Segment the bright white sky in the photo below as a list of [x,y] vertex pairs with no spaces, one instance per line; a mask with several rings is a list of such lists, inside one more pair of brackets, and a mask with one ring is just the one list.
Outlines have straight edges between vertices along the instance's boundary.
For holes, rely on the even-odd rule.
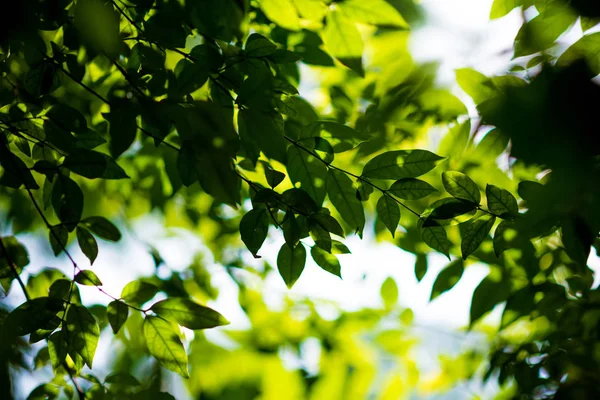
[[[383,280],[390,276],[394,278],[399,288],[401,306],[413,308],[416,326],[429,327],[445,331],[465,326],[468,322],[470,300],[474,289],[487,273],[486,266],[470,265],[455,288],[429,303],[430,288],[437,274],[448,262],[443,256],[433,253],[428,256],[429,270],[421,283],[417,283],[414,274],[414,256],[388,243],[376,244],[370,232],[366,232],[362,241],[355,237],[348,238],[346,242],[353,254],[341,256],[343,281],[323,271],[309,258],[304,273],[291,291],[287,290],[280,277],[274,274],[266,280],[264,289],[268,302],[274,306],[280,305],[284,295],[300,298],[307,297],[314,299],[332,300],[349,310],[380,305],[379,289]],[[427,27],[413,33],[412,52],[417,61],[441,61],[439,84],[451,85],[454,80],[454,70],[461,67],[473,67],[487,74],[499,73],[510,61],[513,40],[521,22],[519,12],[515,10],[505,18],[491,22],[487,21],[492,0],[422,0],[429,14]],[[99,257],[93,268],[103,282],[105,290],[118,297],[124,285],[138,276],[155,273],[152,260],[143,244],[126,236],[121,244],[100,243]],[[147,219],[137,221],[134,228],[138,237],[155,245],[172,268],[182,270],[190,263],[195,252],[203,247],[199,240],[189,235],[166,236],[160,223]],[[244,328],[248,324],[237,302],[237,289],[221,266],[211,265],[214,283],[220,287],[221,295],[213,306],[230,320],[233,328]],[[46,248],[39,248],[34,239],[30,237],[23,239],[30,251],[32,262],[28,270],[32,272],[46,265],[63,265],[68,276],[72,273],[65,258],[54,260]],[[280,234],[275,234],[276,241],[268,240],[260,253],[274,266],[280,244]],[[109,299],[92,287],[83,287],[80,292],[86,303],[108,303]],[[85,267],[89,263],[74,247],[72,252],[80,266]],[[96,365],[102,365],[107,353],[100,351],[97,355]],[[108,346],[111,335],[103,335],[99,346]],[[25,393],[33,387],[34,382],[23,382]],[[219,340],[218,329],[208,333]],[[256,262],[249,256],[249,265]],[[20,293],[15,286],[12,294]],[[598,259],[594,258],[594,264],[598,264]],[[461,100],[468,101],[462,94]]]

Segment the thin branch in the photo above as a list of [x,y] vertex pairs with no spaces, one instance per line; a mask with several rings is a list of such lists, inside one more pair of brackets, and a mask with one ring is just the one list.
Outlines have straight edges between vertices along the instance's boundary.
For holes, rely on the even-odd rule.
[[0,248],[15,278],[18,282],[24,294],[27,301],[29,301],[30,297],[27,291],[26,287],[19,274],[16,265],[13,261],[8,251],[3,242],[0,236]]

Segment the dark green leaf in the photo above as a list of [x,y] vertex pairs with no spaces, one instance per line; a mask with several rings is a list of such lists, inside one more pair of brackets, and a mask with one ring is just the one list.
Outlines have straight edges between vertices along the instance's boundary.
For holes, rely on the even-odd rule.
[[481,200],[479,189],[475,183],[466,175],[456,171],[447,171],[442,174],[442,180],[445,188],[449,194],[458,199],[466,200],[478,205]]
[[510,139],[510,137],[498,129],[493,129],[488,132],[478,144],[476,148],[477,152],[487,157],[494,158],[498,157],[507,147]]
[[405,178],[397,181],[392,184],[388,191],[392,194],[400,198],[410,200],[414,200],[421,199],[438,191],[427,182],[411,178]]
[[64,159],[63,166],[71,170],[72,172],[90,179],[98,178],[103,176],[107,168],[107,161],[103,154],[90,150],[81,150],[70,154]]
[[434,202],[428,206],[423,214],[428,216],[425,224],[427,225],[432,219],[439,220],[450,220],[464,215],[469,216],[475,212],[477,205],[469,201],[453,198],[443,198]]
[[50,244],[55,256],[61,253],[66,247],[68,240],[69,232],[67,228],[63,225],[57,225],[49,228],[49,240]]
[[263,57],[272,54],[277,49],[277,45],[268,39],[261,35],[256,33],[252,33],[248,38],[246,42],[245,49],[248,56],[253,57]]
[[135,377],[130,374],[126,372],[116,372],[108,375],[105,379],[105,383],[112,384],[121,385],[129,387],[136,386],[140,386],[141,384]]
[[462,260],[455,260],[446,266],[438,275],[433,285],[430,300],[431,301],[443,293],[453,288],[458,282],[462,276],[464,269],[464,265]]
[[329,169],[327,176],[327,191],[330,201],[336,208],[346,223],[356,232],[361,236],[365,223],[365,217],[362,203],[356,197],[354,188],[351,179],[342,172],[335,169]]
[[113,224],[107,219],[103,217],[98,216],[83,218],[82,222],[90,231],[99,237],[106,240],[111,241],[119,241],[121,238],[121,234],[117,227]]
[[498,258],[503,252],[509,248],[509,244],[512,238],[516,236],[515,225],[513,222],[504,220],[497,227],[495,231],[493,239],[493,243],[494,251]]
[[55,122],[62,128],[72,132],[82,133],[88,130],[86,119],[79,111],[65,104],[56,104],[50,109],[46,115],[46,117]]
[[243,109],[239,114],[240,136],[249,138],[257,144],[262,152],[268,157],[281,162],[286,162],[286,144],[283,136],[284,132],[284,127],[282,114],[252,109]]
[[259,258],[258,252],[267,236],[269,224],[269,216],[267,210],[263,208],[255,208],[244,215],[241,220],[239,227],[242,240],[255,258]]
[[109,303],[106,309],[108,320],[115,335],[118,333],[120,329],[127,320],[129,311],[129,307],[124,303],[120,301],[116,300]]
[[516,216],[518,213],[518,208],[517,201],[511,193],[494,185],[487,185],[486,190],[487,203],[489,211],[501,217],[506,217],[510,218]]
[[[271,188],[274,188],[278,186],[285,178],[285,174],[276,170],[272,169],[267,162],[263,163],[264,171],[267,182]],[[288,165],[289,163],[289,153],[288,155]]]
[[478,285],[473,294],[470,312],[470,326],[472,327],[475,322],[481,318],[484,314],[493,309],[496,304],[506,301],[506,300],[510,294],[510,284],[505,281],[496,281],[488,276]]
[[421,228],[420,228],[422,240],[433,249],[438,251],[445,255],[450,259],[449,252],[450,246],[453,244],[448,240],[446,230],[434,221],[429,222],[431,223],[421,223]]
[[[1,252],[0,263],[0,280],[9,277],[14,278],[13,266],[19,272],[24,267],[29,264],[29,256],[26,248],[13,236],[8,236],[6,237],[0,237],[0,239],[6,250],[7,255]],[[11,266],[9,263],[9,259],[12,264]]]
[[94,272],[90,270],[81,270],[75,277],[75,281],[80,284],[90,286],[102,286],[102,282],[100,280]]
[[462,257],[465,259],[476,250],[488,235],[495,221],[495,217],[487,214],[481,216],[461,224],[461,235],[462,239],[461,246]]
[[110,147],[109,145],[110,151],[113,157],[118,157],[132,145],[135,140],[137,129],[136,114],[130,102],[119,102],[111,107],[111,112],[103,114],[103,116],[109,123]]
[[59,219],[69,231],[73,231],[80,220],[83,209],[83,193],[80,187],[72,180],[60,174],[53,185],[52,198],[52,203],[54,211]]
[[389,195],[383,194],[378,201],[376,206],[377,214],[380,219],[385,225],[389,230],[393,238],[400,219],[400,210],[398,205]]
[[341,267],[338,260],[336,256],[328,252],[317,246],[313,246],[311,249],[311,255],[315,262],[323,269],[328,272],[341,278]]
[[172,324],[160,318],[152,316],[147,316],[144,321],[143,326],[143,332],[149,352],[164,367],[179,374],[185,378],[189,377],[187,364],[188,360],[186,352],[180,339],[180,334]]
[[427,257],[423,254],[417,254],[415,264],[415,276],[418,282],[420,282],[426,274],[428,267]]
[[293,145],[288,148],[287,155],[287,169],[290,180],[296,184],[300,183],[300,187],[308,193],[318,205],[322,205],[326,192],[326,184],[327,168],[323,163],[314,156]]
[[345,237],[342,227],[336,219],[326,212],[319,212],[309,217],[309,223],[313,222],[318,225],[322,228],[329,232],[341,237]]
[[398,150],[396,151],[390,151],[379,155],[370,160],[363,169],[362,177],[381,179],[392,179],[396,180],[404,178],[413,178],[424,174],[432,169],[436,166],[436,162],[444,158],[425,150]]
[[285,242],[280,249],[277,258],[277,264],[279,272],[288,288],[291,289],[294,284],[301,275],[305,265],[306,259],[306,251],[302,243],[298,243],[295,247],[292,247]]
[[310,138],[319,137],[327,140],[332,145],[334,152],[338,153],[353,149],[363,142],[369,139],[369,135],[357,131],[350,127],[335,122],[327,121],[315,121],[305,126],[301,131],[299,139],[305,140]]
[[94,237],[90,234],[88,230],[80,226],[78,226],[76,232],[77,238],[79,246],[81,250],[86,256],[89,260],[92,265],[98,254],[98,246],[96,241]]

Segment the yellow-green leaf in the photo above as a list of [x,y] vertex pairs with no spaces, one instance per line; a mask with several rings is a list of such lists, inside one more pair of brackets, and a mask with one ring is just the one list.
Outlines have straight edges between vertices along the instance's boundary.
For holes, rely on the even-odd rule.
[[172,324],[158,317],[151,316],[147,316],[144,321],[143,326],[143,333],[149,352],[162,366],[177,373],[185,378],[189,378],[188,368],[187,364],[188,360],[187,354],[180,339],[180,334]]
[[206,329],[229,324],[229,322],[218,312],[208,307],[199,304],[187,298],[168,298],[168,299],[157,302],[150,309],[166,319],[171,320],[190,329]]
[[295,6],[291,0],[259,0],[258,2],[261,9],[267,17],[270,20],[281,27],[289,30],[296,31],[300,30],[300,25],[298,16],[298,12]]
[[323,42],[329,53],[342,63],[362,76],[364,75],[362,63],[362,56],[364,45],[360,34],[354,22],[341,13],[339,10],[335,9],[328,14],[326,20],[326,26],[322,33]]
[[384,0],[346,0],[337,4],[344,14],[348,16],[352,20],[361,23],[393,27],[408,28],[408,25],[400,13],[394,7]]

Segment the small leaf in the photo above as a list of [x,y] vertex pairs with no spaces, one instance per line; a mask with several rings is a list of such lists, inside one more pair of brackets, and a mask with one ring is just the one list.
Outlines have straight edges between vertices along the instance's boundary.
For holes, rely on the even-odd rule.
[[82,220],[82,223],[93,233],[99,237],[111,241],[119,241],[121,238],[121,234],[117,227],[113,224],[107,219],[103,217],[96,216],[94,217],[89,217]]
[[273,188],[277,187],[285,178],[285,174],[276,170],[272,169],[267,162],[263,163],[265,177],[270,187]]
[[388,191],[397,197],[408,200],[415,200],[423,198],[438,191],[428,183],[424,181],[412,178],[405,178],[397,181],[392,184]]
[[510,139],[510,137],[498,129],[493,129],[488,132],[478,144],[476,148],[476,152],[487,157],[494,158],[498,157],[507,147]]
[[328,272],[341,278],[341,267],[339,261],[335,255],[331,254],[317,246],[313,246],[311,249],[311,255],[315,262],[323,269]]
[[269,55],[273,53],[277,49],[277,45],[265,37],[261,35],[256,33],[252,33],[248,38],[246,42],[245,49],[248,56],[253,57],[261,57]]
[[315,121],[305,126],[300,133],[299,139],[303,141],[310,138],[319,137],[327,140],[332,146],[335,153],[345,152],[354,148],[369,139],[369,135],[358,131],[348,126],[330,121]]
[[90,270],[82,270],[74,278],[76,282],[83,285],[92,286],[102,286],[102,282],[100,280],[94,272]]
[[109,303],[106,309],[108,320],[115,335],[118,333],[120,329],[127,320],[129,311],[129,307],[124,303],[118,300],[116,300]]
[[60,175],[54,184],[51,197],[53,208],[57,216],[66,228],[70,231],[72,231],[80,220],[83,209],[83,193],[81,189],[74,181],[67,177]]
[[88,230],[79,226],[76,231],[77,238],[80,248],[89,260],[92,265],[98,254],[98,246],[96,241],[94,237],[90,234]]
[[386,152],[375,157],[368,162],[363,169],[362,176],[365,177],[379,179],[391,179],[398,180],[404,178],[414,178],[424,174],[432,169],[436,166],[436,162],[444,158],[425,150],[399,150]]
[[151,316],[147,316],[144,321],[143,326],[143,332],[149,352],[164,367],[179,374],[185,378],[189,377],[187,362],[188,358],[186,352],[180,339],[180,334],[172,324],[158,317]]
[[175,297],[160,301],[152,305],[151,310],[166,319],[171,320],[181,325],[193,330],[200,329],[206,329],[229,324],[229,323],[221,314],[214,310],[205,306],[200,305],[189,299],[185,298],[175,298]]
[[49,233],[49,240],[50,244],[55,256],[61,253],[67,245],[69,232],[65,226],[61,224],[62,225],[57,225],[50,228]]
[[442,180],[445,188],[449,194],[458,199],[466,200],[478,205],[481,200],[479,189],[475,183],[466,175],[456,171],[447,171],[442,174]]
[[62,165],[77,174],[90,179],[93,179],[102,177],[107,168],[107,161],[103,154],[95,151],[82,149],[68,155],[65,159]]
[[464,269],[464,265],[462,260],[456,260],[447,265],[438,275],[433,285],[430,300],[431,301],[443,293],[453,288],[458,282],[462,276]]
[[572,260],[583,266],[587,265],[587,261],[596,235],[583,218],[579,216],[572,217],[566,217],[561,220],[561,239],[566,252]]
[[427,257],[423,254],[417,254],[415,264],[415,276],[418,282],[420,282],[426,274],[428,267]]
[[105,379],[105,383],[110,384],[115,384],[130,387],[136,386],[140,386],[141,384],[135,377],[130,374],[126,372],[115,372],[108,375]]
[[327,175],[327,169],[323,162],[319,160],[314,156],[294,146],[290,146],[287,151],[287,170],[291,181],[297,184],[299,183],[301,188],[310,194],[310,195],[318,205],[322,205],[326,192],[325,180]]
[[309,223],[313,222],[317,224],[322,228],[329,232],[341,237],[345,236],[342,228],[338,221],[335,218],[328,214],[319,212],[309,217]]
[[453,244],[448,240],[446,230],[434,221],[422,225],[420,230],[423,241],[433,249],[438,251],[445,255],[450,259],[449,252],[450,246]]
[[298,243],[295,247],[291,247],[288,243],[284,243],[280,249],[277,258],[277,264],[279,272],[288,288],[290,290],[304,270],[306,259],[306,251],[302,243]]
[[122,289],[121,296],[122,300],[128,303],[142,304],[148,301],[155,296],[159,289],[154,285],[150,283],[144,281],[138,280],[130,282]]
[[496,281],[488,277],[484,278],[475,290],[472,297],[470,312],[470,327],[486,313],[494,308],[494,306],[507,300],[510,294],[510,284],[506,281]]
[[255,258],[259,258],[257,254],[268,234],[269,218],[267,210],[263,208],[254,208],[244,215],[241,220],[239,227],[242,240],[246,246],[251,252]]
[[381,286],[380,291],[380,295],[385,305],[386,309],[390,309],[397,303],[398,299],[398,287],[396,283],[393,278],[389,277],[384,280]]
[[500,94],[496,88],[488,84],[489,78],[477,71],[469,68],[464,68],[456,70],[456,81],[464,92],[472,98],[474,102],[478,105]]
[[490,212],[494,213],[502,218],[506,217],[510,218],[516,216],[518,213],[518,205],[514,196],[508,191],[500,188],[494,185],[488,184],[486,190],[487,204]]
[[461,250],[463,259],[465,259],[476,250],[488,235],[495,221],[495,217],[487,214],[481,216],[460,225],[461,229],[462,242],[461,243]]
[[65,361],[67,354],[67,347],[68,345],[65,341],[65,335],[64,331],[60,330],[55,332],[49,336],[48,341],[48,351],[52,367],[55,372]]
[[327,176],[327,191],[330,201],[336,208],[346,223],[361,236],[365,223],[365,217],[362,203],[356,197],[354,188],[352,184],[352,180],[342,172],[334,169],[329,169]]
[[376,207],[378,216],[385,225],[389,230],[393,238],[400,219],[400,210],[398,205],[392,198],[385,194],[383,194],[378,201]]
[[96,320],[86,307],[75,304],[71,304],[68,310],[66,319],[68,335],[68,341],[72,349],[83,358],[83,360],[91,369],[100,333],[100,329]]
[[453,198],[442,198],[431,203],[427,208],[424,213],[427,217],[425,221],[425,226],[432,220],[453,220],[459,217],[463,216],[463,218],[468,217],[474,214],[477,208],[477,204],[464,200]]

